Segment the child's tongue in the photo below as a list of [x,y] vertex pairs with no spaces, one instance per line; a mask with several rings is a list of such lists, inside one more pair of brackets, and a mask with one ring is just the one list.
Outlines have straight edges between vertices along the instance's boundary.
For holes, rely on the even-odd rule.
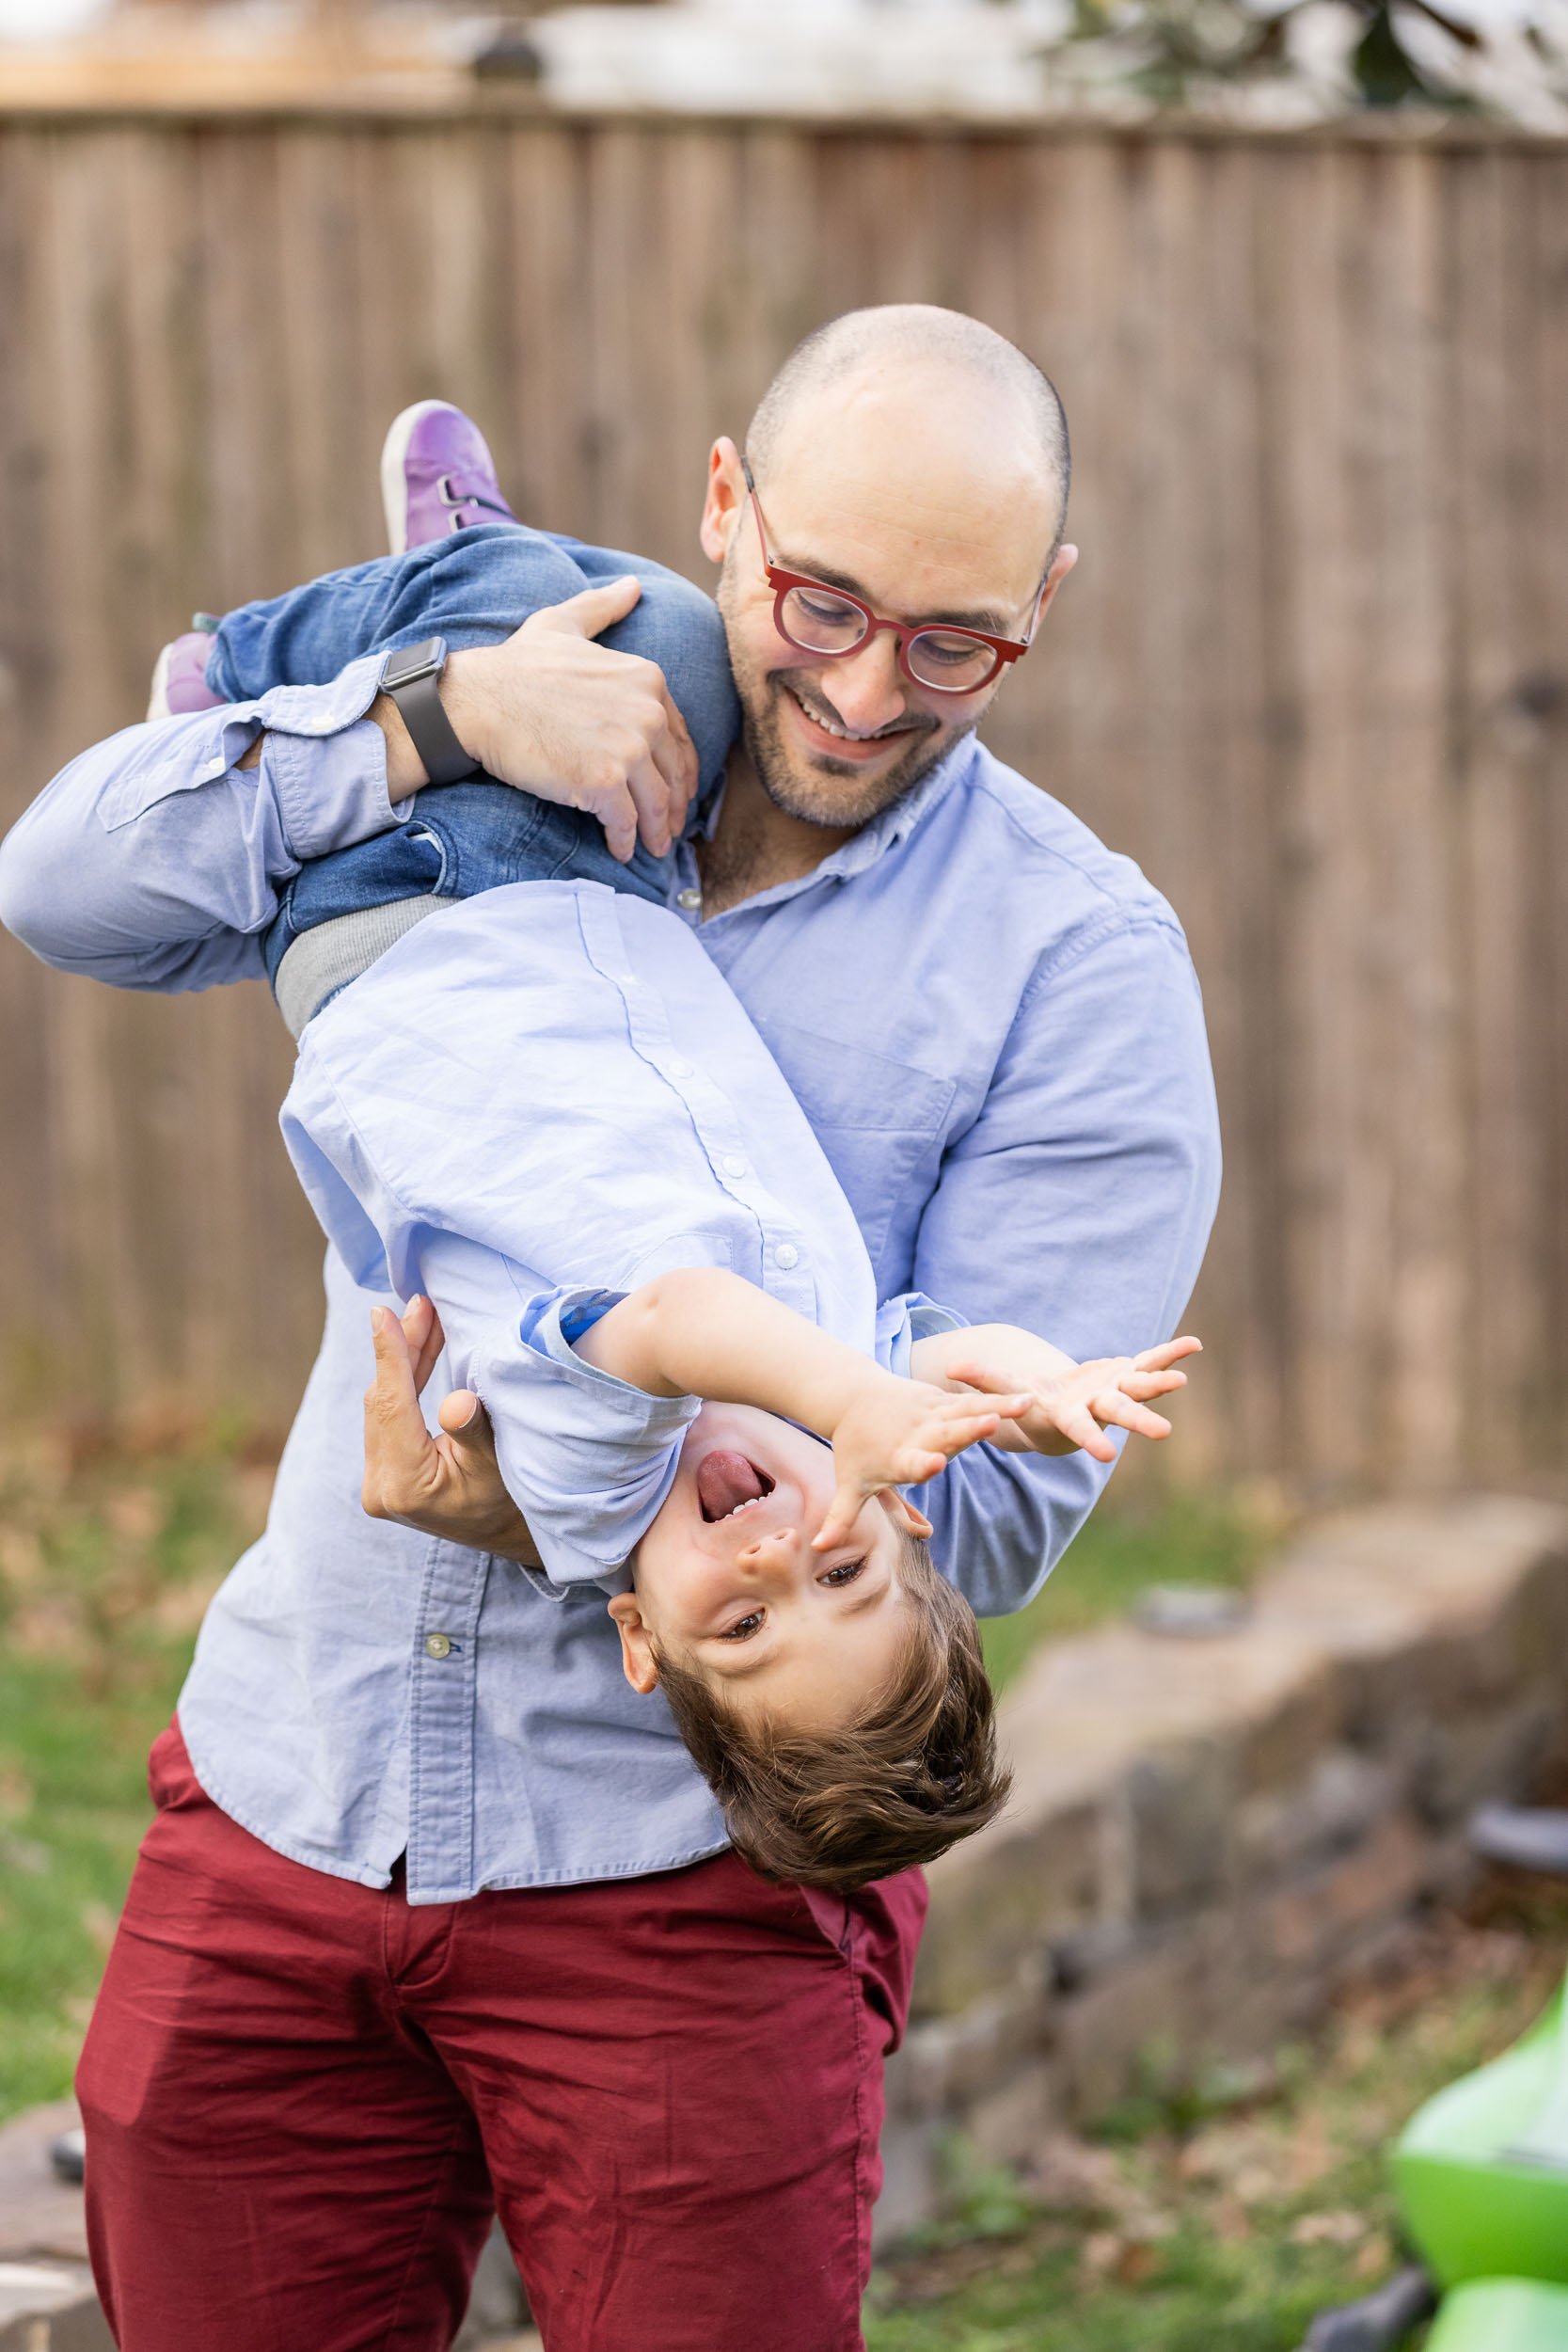
[[764,1486],[754,1468],[743,1455],[732,1451],[719,1450],[707,1454],[699,1465],[696,1475],[697,1495],[705,1518],[712,1522],[725,1518],[740,1504],[756,1499],[764,1493]]

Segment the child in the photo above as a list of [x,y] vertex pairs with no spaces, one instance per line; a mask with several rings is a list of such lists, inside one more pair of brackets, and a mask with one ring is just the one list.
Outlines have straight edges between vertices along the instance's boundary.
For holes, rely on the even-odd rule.
[[[878,1304],[861,1234],[807,1121],[745,1013],[687,926],[658,904],[657,860],[621,869],[589,828],[537,848],[549,810],[502,787],[428,789],[397,833],[305,868],[269,943],[269,964],[302,1041],[282,1122],[290,1152],[325,1228],[358,1281],[437,1303],[456,1374],[490,1409],[503,1477],[533,1530],[548,1592],[607,1586],[633,1687],[662,1691],[743,1854],[769,1875],[845,1887],[931,1856],[992,1816],[1006,1791],[974,1616],[925,1550],[928,1525],[895,1490],[932,1477],[971,1442],[1110,1452],[1100,1423],[1165,1435],[1148,1400],[1179,1386],[1188,1342],[1084,1368],[1003,1326],[974,1332],[917,1296]],[[436,557],[392,559],[233,616],[218,629],[207,675],[247,695],[372,649],[377,618],[416,636],[466,625],[505,634],[527,614],[525,566],[569,561],[536,534],[493,527],[465,533]],[[647,567],[640,633],[683,701],[706,780],[722,762],[720,687],[682,673],[694,645],[718,660],[696,591]],[[575,592],[552,576],[542,601]]]

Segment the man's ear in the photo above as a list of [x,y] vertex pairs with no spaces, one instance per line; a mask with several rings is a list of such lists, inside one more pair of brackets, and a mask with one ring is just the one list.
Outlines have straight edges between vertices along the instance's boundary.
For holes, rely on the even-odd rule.
[[1051,566],[1040,594],[1031,637],[1040,625],[1058,589],[1077,563],[1079,551],[1075,545],[1066,543],[1058,551]]
[[610,1614],[616,1625],[620,1636],[624,1672],[630,1686],[641,1694],[647,1695],[657,1688],[657,1678],[652,1642],[642,1620],[635,1592],[614,1596],[608,1604]]
[[716,440],[710,453],[706,491],[698,535],[704,551],[714,564],[721,564],[746,502],[747,493],[738,448],[727,435]]

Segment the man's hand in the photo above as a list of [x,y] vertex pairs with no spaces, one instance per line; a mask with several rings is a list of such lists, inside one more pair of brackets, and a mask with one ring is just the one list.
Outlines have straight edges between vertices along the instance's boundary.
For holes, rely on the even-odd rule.
[[431,1436],[419,1399],[445,1343],[440,1322],[431,1302],[416,1296],[401,1319],[388,1309],[377,1308],[372,1317],[377,1371],[365,1398],[365,1470],[361,1503],[369,1516],[394,1521],[437,1538],[533,1566],[542,1565],[533,1539],[499,1475],[489,1421],[476,1396],[462,1391],[447,1396],[440,1408],[441,1435]]
[[[464,747],[492,777],[550,802],[588,811],[603,824],[610,851],[623,862],[631,858],[639,834],[650,852],[663,856],[682,829],[698,779],[698,762],[687,726],[657,663],[596,644],[598,633],[627,615],[641,595],[631,575],[535,613],[500,645],[452,652],[439,686],[445,712]],[[395,797],[410,788],[401,721],[383,716],[383,696],[372,709],[388,737],[388,782]]]
[[1101,1463],[1115,1461],[1115,1447],[1104,1433],[1115,1426],[1157,1441],[1171,1435],[1171,1422],[1148,1408],[1151,1400],[1186,1386],[1186,1375],[1175,1368],[1181,1359],[1201,1350],[1200,1341],[1189,1335],[1130,1356],[1072,1364],[1032,1385],[1023,1411],[1001,1392],[1014,1387],[1021,1375],[1011,1360],[1002,1364],[959,1356],[945,1366],[947,1376],[1006,1409],[992,1442],[1005,1450],[1060,1454],[1081,1449]]
[[911,1534],[928,1535],[931,1528],[894,1489],[900,1485],[924,1484],[945,1469],[950,1458],[972,1444],[992,1437],[1008,1415],[1024,1412],[1032,1402],[1028,1392],[955,1393],[919,1380],[879,1374],[839,1416],[832,1434],[836,1490],[827,1518],[813,1541],[813,1549],[825,1550],[847,1539],[866,1500],[880,1494],[895,1506],[895,1516]]

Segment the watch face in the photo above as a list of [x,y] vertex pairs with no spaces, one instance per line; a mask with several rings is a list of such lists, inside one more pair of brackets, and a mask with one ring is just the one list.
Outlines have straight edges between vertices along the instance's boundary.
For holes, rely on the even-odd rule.
[[422,676],[437,674],[444,665],[448,650],[445,640],[437,637],[394,652],[388,657],[382,675],[382,686],[388,689],[407,684]]

